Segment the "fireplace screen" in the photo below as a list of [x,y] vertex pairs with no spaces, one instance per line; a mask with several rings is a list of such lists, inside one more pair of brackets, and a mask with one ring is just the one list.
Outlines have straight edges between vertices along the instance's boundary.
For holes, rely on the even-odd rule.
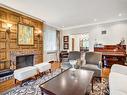
[[34,55],[23,55],[21,56],[17,56],[16,59],[16,69],[17,69],[29,66],[33,66],[33,63]]

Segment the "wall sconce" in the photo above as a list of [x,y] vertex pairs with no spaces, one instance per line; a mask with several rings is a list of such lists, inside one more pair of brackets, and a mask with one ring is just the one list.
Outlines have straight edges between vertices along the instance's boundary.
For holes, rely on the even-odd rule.
[[7,27],[6,32],[9,33],[10,33],[10,28],[11,30],[12,24],[11,23],[7,23],[6,25]]
[[36,33],[38,38],[40,38],[41,34],[41,30],[38,30],[37,33]]

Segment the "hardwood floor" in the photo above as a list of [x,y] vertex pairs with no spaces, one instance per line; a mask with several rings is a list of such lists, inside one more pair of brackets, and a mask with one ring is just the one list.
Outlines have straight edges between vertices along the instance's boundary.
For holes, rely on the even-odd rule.
[[4,82],[0,83],[0,92],[2,92],[14,87],[15,86],[14,82],[14,78],[9,80],[8,80]]
[[110,72],[110,68],[103,68],[102,73],[102,77],[108,77]]
[[[2,92],[14,87],[15,87],[15,86],[20,84],[18,81],[16,85],[15,84],[14,79],[15,78],[11,79],[2,83],[0,83],[0,92]],[[108,77],[110,72],[110,68],[103,68],[102,73],[102,77]],[[52,64],[52,70],[56,69],[60,67],[60,64],[58,63],[54,63],[56,64]]]

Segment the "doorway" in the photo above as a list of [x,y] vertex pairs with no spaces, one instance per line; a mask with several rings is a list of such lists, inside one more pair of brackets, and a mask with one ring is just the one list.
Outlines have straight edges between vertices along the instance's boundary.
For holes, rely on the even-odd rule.
[[74,46],[75,41],[74,43],[75,39],[73,37],[72,40],[72,51],[76,50],[74,48],[75,44]]

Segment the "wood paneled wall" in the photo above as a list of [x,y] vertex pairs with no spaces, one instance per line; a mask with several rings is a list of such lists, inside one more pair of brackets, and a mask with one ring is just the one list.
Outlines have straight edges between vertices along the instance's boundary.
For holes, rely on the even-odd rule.
[[[0,61],[3,60],[10,60],[10,51],[35,51],[36,53],[36,64],[42,62],[43,60],[43,31],[40,37],[37,36],[36,33],[38,30],[43,30],[43,22],[36,20],[26,16],[9,10],[4,8],[0,7]],[[18,23],[25,24],[29,25],[34,27],[34,45],[32,46],[24,46],[26,45],[22,46],[17,44],[17,34],[18,32],[17,27]],[[14,25],[11,28],[10,34],[6,33],[6,23],[10,23]]]

